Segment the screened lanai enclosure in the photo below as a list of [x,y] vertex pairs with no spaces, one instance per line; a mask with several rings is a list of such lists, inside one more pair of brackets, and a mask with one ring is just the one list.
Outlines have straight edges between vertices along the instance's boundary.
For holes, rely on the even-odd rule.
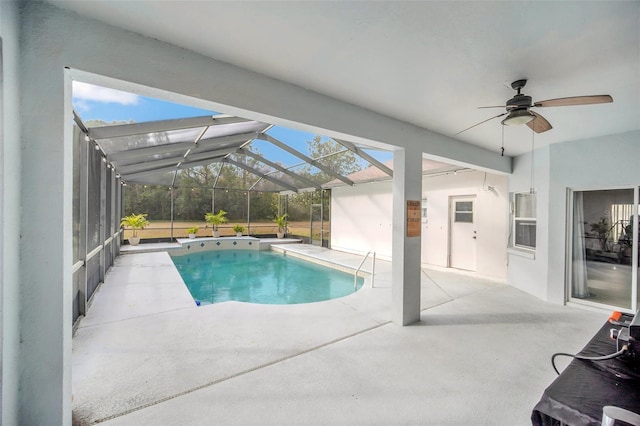
[[[84,122],[74,110],[74,204],[73,208],[74,254],[74,319],[86,312],[88,302],[123,245],[131,235],[131,231],[120,226],[121,217],[131,214],[146,214],[150,224],[137,234],[143,242],[172,242],[187,237],[187,229],[197,227],[197,237],[212,237],[212,226],[204,221],[205,213],[225,211],[228,222],[219,226],[221,237],[235,235],[233,225],[244,226],[243,234],[258,237],[275,237],[278,230],[274,217],[286,215],[286,236],[330,248],[330,200],[332,187],[385,179],[393,174],[384,162],[391,154],[325,136],[304,134],[300,132],[261,122],[223,114],[137,123]],[[371,166],[383,171],[375,178],[353,179],[353,173]]]

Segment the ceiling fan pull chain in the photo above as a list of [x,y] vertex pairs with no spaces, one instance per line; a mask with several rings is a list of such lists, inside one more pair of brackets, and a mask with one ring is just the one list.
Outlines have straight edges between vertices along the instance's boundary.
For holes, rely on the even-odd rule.
[[505,152],[504,143],[504,126],[505,125],[501,126],[502,130],[502,139],[501,152],[501,156],[504,156],[504,150]]
[[532,195],[535,191],[534,184],[534,144],[535,130],[534,132],[532,128],[532,135],[531,156],[531,175],[530,192]]

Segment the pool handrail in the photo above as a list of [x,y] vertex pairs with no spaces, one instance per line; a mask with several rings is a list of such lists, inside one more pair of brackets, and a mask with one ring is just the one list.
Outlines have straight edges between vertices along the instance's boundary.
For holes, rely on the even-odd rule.
[[371,250],[369,250],[365,255],[359,265],[356,269],[354,273],[354,291],[357,290],[357,279],[358,273],[360,270],[362,266],[370,254],[372,254],[372,265],[371,280],[372,289],[374,285],[375,267],[375,251]]

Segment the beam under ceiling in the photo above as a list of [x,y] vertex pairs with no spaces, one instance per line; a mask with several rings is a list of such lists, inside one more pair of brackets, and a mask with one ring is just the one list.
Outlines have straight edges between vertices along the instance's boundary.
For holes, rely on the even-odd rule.
[[270,181],[275,184],[287,189],[291,190],[295,192],[299,192],[297,188],[282,181],[265,174],[256,169],[242,163],[233,160],[227,157],[224,161],[243,169],[244,169],[258,176]]
[[273,144],[308,163],[330,175],[342,181],[348,185],[353,186],[354,182],[342,175],[334,171],[313,159],[298,151],[292,148],[275,138],[269,135],[265,134],[257,135],[257,139],[264,140]]
[[367,153],[362,149],[358,147],[354,144],[350,142],[334,138],[332,139],[353,152],[357,155],[364,159],[368,162],[373,166],[379,169],[388,175],[392,177],[393,173],[392,169],[383,164]]
[[264,157],[253,152],[246,148],[242,148],[238,151],[243,154],[253,158],[277,170],[301,181],[317,189],[321,189],[321,185],[307,178],[297,174],[269,160]]
[[108,139],[152,133],[156,133],[168,131],[226,124],[254,121],[238,117],[226,115],[219,115],[217,116],[207,116],[146,122],[106,126],[89,128],[89,137],[95,140]]

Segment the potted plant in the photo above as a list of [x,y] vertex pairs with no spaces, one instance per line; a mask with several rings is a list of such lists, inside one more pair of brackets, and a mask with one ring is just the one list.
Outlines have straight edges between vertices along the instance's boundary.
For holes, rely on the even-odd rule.
[[591,232],[594,232],[597,238],[600,245],[600,249],[604,252],[609,252],[609,246],[608,242],[611,229],[605,217],[603,217],[597,222],[590,224]]
[[187,228],[187,232],[190,239],[195,239],[197,233],[199,229],[199,227],[197,226],[192,226],[194,227]]
[[276,215],[274,220],[272,221],[278,225],[277,238],[281,239],[284,238],[286,227],[287,221],[286,221],[288,214],[283,214],[285,215]]
[[232,226],[232,228],[235,233],[236,231],[236,237],[240,237],[242,236],[245,229],[245,227],[241,225],[237,224]]
[[228,219],[226,217],[227,211],[221,210],[215,214],[210,212],[205,214],[205,221],[213,225],[213,237],[219,238],[220,234],[217,226],[228,222]]
[[132,230],[134,235],[128,239],[130,245],[135,246],[139,245],[140,239],[137,234],[137,230],[142,230],[151,223],[147,219],[147,214],[132,214],[121,219],[121,225]]

